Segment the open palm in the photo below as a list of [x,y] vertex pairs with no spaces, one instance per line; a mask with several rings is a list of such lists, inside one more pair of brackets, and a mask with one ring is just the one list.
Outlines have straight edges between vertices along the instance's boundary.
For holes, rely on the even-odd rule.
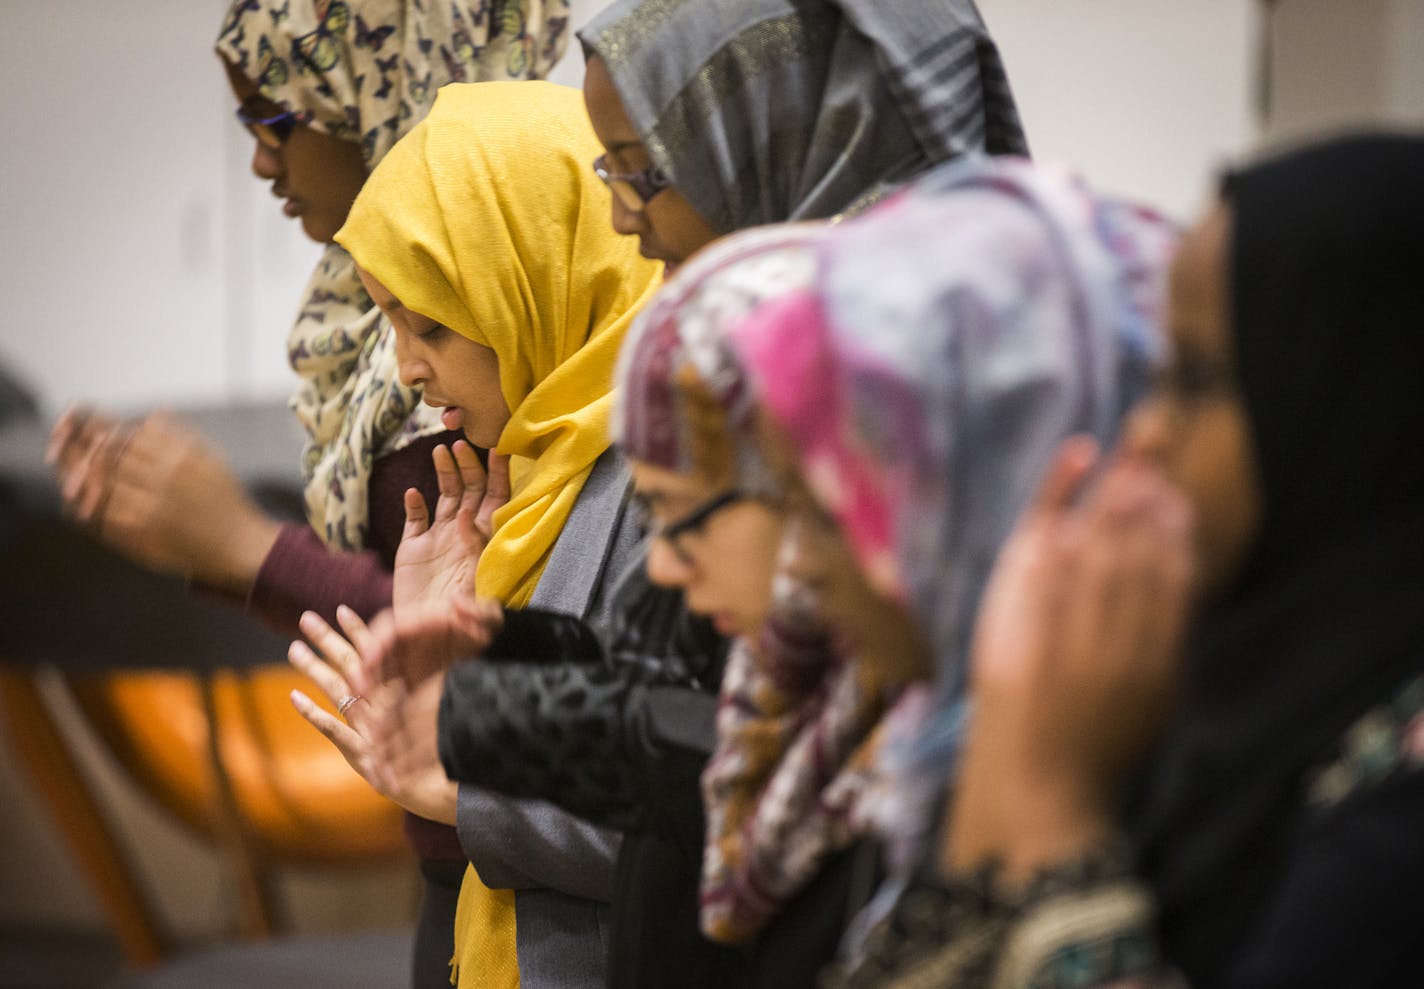
[[395,560],[393,580],[393,604],[396,608],[419,601],[437,601],[460,595],[475,596],[475,573],[480,556],[492,533],[492,514],[509,500],[508,457],[490,454],[488,472],[481,465],[472,447],[461,439],[451,448],[442,445],[435,448],[433,458],[440,492],[432,518],[420,493],[412,488],[405,493],[406,522]]

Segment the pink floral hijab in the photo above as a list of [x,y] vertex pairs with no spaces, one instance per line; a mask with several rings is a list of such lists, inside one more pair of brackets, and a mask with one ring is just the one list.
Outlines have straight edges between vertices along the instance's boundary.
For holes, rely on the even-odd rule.
[[1167,263],[1175,239],[1172,226],[1150,211],[1095,195],[1068,172],[1009,158],[973,158],[941,167],[860,218],[846,222],[820,246],[815,286],[783,295],[742,321],[731,332],[732,348],[766,411],[798,450],[802,474],[843,529],[872,585],[918,615],[938,664],[933,685],[916,689],[900,703],[888,734],[886,792],[876,802],[886,833],[907,838],[908,856],[953,763],[965,709],[962,697],[968,644],[980,595],[997,552],[1061,441],[1085,432],[1110,446],[1129,406],[1142,394],[1158,352]]

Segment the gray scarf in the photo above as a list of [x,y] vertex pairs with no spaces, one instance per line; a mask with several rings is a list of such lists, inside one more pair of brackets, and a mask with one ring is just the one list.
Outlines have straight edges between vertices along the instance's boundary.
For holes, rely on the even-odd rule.
[[828,217],[859,206],[919,172],[969,151],[1024,154],[1026,144],[1002,63],[972,0],[737,0],[617,0],[578,34],[588,54],[601,57],[652,160],[718,233],[771,222]]

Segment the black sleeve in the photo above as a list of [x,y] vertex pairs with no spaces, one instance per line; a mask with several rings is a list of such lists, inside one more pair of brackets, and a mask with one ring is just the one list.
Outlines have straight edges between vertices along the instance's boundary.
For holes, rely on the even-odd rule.
[[503,628],[483,654],[486,661],[520,661],[542,663],[579,662],[601,662],[604,657],[603,650],[592,630],[581,620],[573,616],[536,608],[505,610]]
[[649,826],[648,814],[671,795],[677,806],[697,798],[697,777],[712,745],[712,713],[726,647],[721,639],[683,609],[680,595],[636,579],[620,592],[615,612],[614,640],[606,656],[594,654],[591,634],[575,620],[538,612],[513,612],[486,660],[462,663],[447,674],[439,717],[439,749],[448,776],[511,796],[543,798],[601,825],[623,829]]
[[1266,989],[1352,986],[1356,989],[1383,989],[1417,983],[1419,962],[1413,950],[1420,928],[1418,897],[1424,886],[1424,769],[1411,768],[1396,771],[1384,780],[1363,787],[1333,807],[1315,814],[1305,824],[1287,872],[1260,926],[1224,983],[1230,989]]

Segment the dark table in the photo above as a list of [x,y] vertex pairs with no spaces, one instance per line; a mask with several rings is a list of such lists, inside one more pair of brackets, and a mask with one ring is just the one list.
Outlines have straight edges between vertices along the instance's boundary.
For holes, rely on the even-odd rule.
[[[247,666],[284,661],[288,641],[256,624],[231,603],[192,591],[182,579],[155,575],[114,554],[62,516],[55,479],[43,460],[50,422],[20,417],[0,425],[0,661],[12,666],[51,664],[72,672],[136,668],[180,668],[191,670]],[[179,410],[178,415],[201,430],[224,454],[260,502],[281,516],[301,517],[299,466],[303,432],[286,405],[272,403]]]

